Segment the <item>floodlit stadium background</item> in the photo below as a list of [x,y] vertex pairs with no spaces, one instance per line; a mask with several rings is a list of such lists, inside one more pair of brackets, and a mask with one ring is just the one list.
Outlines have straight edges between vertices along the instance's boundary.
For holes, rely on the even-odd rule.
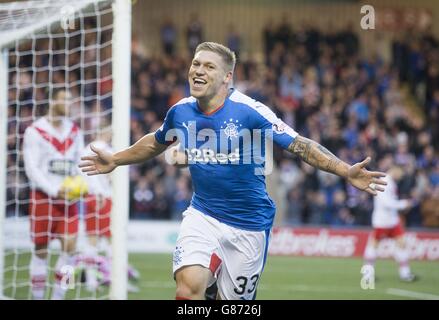
[[[371,197],[347,185],[335,176],[318,172],[279,149],[275,149],[275,171],[267,178],[268,190],[278,206],[269,260],[261,282],[258,298],[275,299],[383,299],[402,298],[439,299],[439,78],[439,4],[435,1],[350,1],[224,0],[220,1],[178,0],[146,1],[133,1],[132,79],[131,98],[131,142],[158,128],[170,106],[188,94],[186,75],[194,47],[201,41],[216,41],[227,45],[239,55],[235,74],[235,87],[271,107],[276,114],[301,134],[319,142],[345,161],[353,163],[371,155],[371,168],[380,170],[380,160],[388,156],[404,167],[406,174],[399,186],[401,198],[416,197],[420,204],[402,214],[408,232],[408,239],[414,270],[422,280],[414,284],[402,284],[397,280],[397,265],[388,259],[378,262],[376,290],[365,291],[360,288],[361,257],[367,240],[373,203]],[[172,253],[182,212],[190,202],[192,192],[189,172],[170,166],[161,158],[130,168],[130,213],[129,240],[130,260],[141,272],[139,291],[129,297],[140,299],[171,299],[175,296],[171,271]],[[360,27],[361,7],[367,3],[375,8],[375,29],[365,30]],[[379,256],[389,258],[393,243],[385,242],[380,247]],[[27,190],[20,190],[19,199],[27,198]],[[17,196],[10,191],[8,198]]]

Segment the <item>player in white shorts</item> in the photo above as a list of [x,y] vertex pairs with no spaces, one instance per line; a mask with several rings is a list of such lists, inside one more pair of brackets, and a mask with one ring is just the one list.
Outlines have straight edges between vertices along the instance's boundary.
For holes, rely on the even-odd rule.
[[155,133],[147,134],[131,147],[113,154],[94,148],[95,156],[84,157],[80,166],[90,175],[107,173],[119,166],[147,161],[163,152],[176,141],[180,142],[187,158],[194,191],[190,207],[184,217],[174,256],[174,274],[176,282],[176,299],[204,299],[207,288],[216,274],[218,281],[219,299],[254,299],[265,261],[269,233],[273,224],[275,209],[274,203],[267,193],[265,181],[265,143],[273,142],[315,167],[341,176],[354,186],[373,195],[384,189],[379,185],[386,185],[380,178],[385,175],[380,172],[371,172],[365,169],[370,158],[351,166],[339,159],[318,143],[301,136],[275,115],[270,108],[232,88],[233,72],[236,61],[235,54],[229,49],[217,43],[205,42],[198,46],[188,74],[191,96],[183,99],[170,108],[163,124]]
[[255,296],[257,284],[263,269],[267,254],[269,233],[265,231],[249,231],[235,228],[221,222],[193,208],[189,207],[183,214],[183,219],[173,258],[173,272],[185,267],[198,264],[210,270],[212,275],[209,280],[208,287],[217,280],[218,293],[220,300],[251,299]]

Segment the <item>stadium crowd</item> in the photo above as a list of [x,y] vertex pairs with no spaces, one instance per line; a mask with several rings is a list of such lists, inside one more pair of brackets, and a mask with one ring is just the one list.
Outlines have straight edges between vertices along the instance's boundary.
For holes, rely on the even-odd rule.
[[[418,204],[405,214],[407,226],[422,226],[439,227],[439,41],[429,32],[408,33],[393,40],[391,63],[387,62],[377,55],[362,57],[359,39],[349,26],[343,31],[319,30],[311,26],[292,26],[286,20],[278,25],[267,24],[262,33],[265,61],[245,60],[238,62],[235,72],[234,87],[271,107],[275,113],[298,132],[320,143],[348,163],[359,162],[367,156],[372,156],[371,168],[385,170],[383,159],[390,157],[404,168],[406,175],[398,187],[401,198],[415,198]],[[285,223],[345,226],[369,225],[373,202],[370,196],[346,184],[336,176],[318,171],[276,147],[275,158],[281,184],[276,188],[286,203]],[[190,61],[177,50],[178,33],[171,21],[166,21],[160,31],[163,46],[162,55],[154,57],[142,56],[138,41],[133,41],[131,103],[131,143],[135,142],[146,133],[156,130],[160,126],[169,107],[188,95],[187,72]],[[182,211],[189,205],[192,193],[190,176],[187,169],[178,169],[165,163],[164,155],[142,165],[130,167],[130,217],[137,219],[180,219]],[[90,68],[85,73],[90,82],[89,100],[79,99],[77,103],[84,102],[87,119],[80,123],[87,134],[95,125],[96,115],[109,114],[111,107],[111,99],[95,99],[111,92],[110,64],[101,63],[100,68]],[[11,120],[20,117],[22,121],[8,121],[9,168],[14,168],[18,158],[16,153],[17,133],[22,134],[33,111],[21,102],[19,107],[10,103],[9,114]],[[23,204],[28,197],[23,171],[8,174],[8,199],[21,200]],[[185,33],[188,50],[204,40],[202,24],[195,18]],[[242,51],[242,38],[231,25],[230,34],[224,42],[238,52]],[[10,101],[26,101],[26,90],[20,89],[18,96],[16,90],[10,90]],[[19,79],[33,95],[31,74],[23,73]],[[410,97],[417,97],[414,101],[422,107],[414,117],[410,105]],[[14,201],[8,201],[10,215],[15,213]],[[77,89],[76,96],[88,89],[81,83]],[[73,78],[80,76],[77,70],[70,73]],[[37,90],[42,102],[44,98],[43,90]],[[90,35],[90,43],[98,41]]]

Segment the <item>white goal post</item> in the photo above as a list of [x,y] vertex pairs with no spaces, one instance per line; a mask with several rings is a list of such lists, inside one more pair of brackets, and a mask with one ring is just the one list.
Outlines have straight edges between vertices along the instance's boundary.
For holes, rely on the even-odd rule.
[[[17,64],[11,68],[8,59],[11,55],[25,59],[27,54],[32,62],[32,67],[29,90],[34,92],[27,103],[38,106],[40,102],[35,94],[35,88],[42,88],[36,79],[36,71],[49,72],[48,81],[57,81],[51,71],[34,64],[38,53],[35,43],[40,39],[47,37],[48,49],[45,53],[49,58],[49,68],[53,54],[61,54],[51,46],[64,34],[53,30],[72,29],[66,32],[65,47],[69,53],[64,53],[66,65],[54,65],[53,69],[64,73],[65,82],[72,81],[77,83],[80,93],[75,101],[81,111],[78,121],[81,125],[86,121],[92,121],[93,114],[84,115],[84,104],[88,99],[82,95],[90,83],[99,88],[92,98],[101,101],[101,79],[110,80],[112,90],[102,99],[111,98],[111,107],[98,115],[111,117],[112,149],[117,150],[128,148],[130,140],[131,24],[131,0],[36,0],[32,1],[20,1],[0,4],[0,222],[0,298],[11,299],[17,298],[5,293],[5,251],[16,243],[16,239],[5,238],[6,223],[11,222],[8,226],[14,226],[27,218],[18,213],[7,218],[7,205],[14,206],[14,200],[7,201],[7,189],[11,182],[8,176],[11,172],[8,166],[8,139],[11,114],[13,114],[10,91],[13,86],[15,91],[22,84],[18,80],[11,86],[10,75],[12,68],[17,80],[17,74],[28,67]],[[128,268],[127,233],[129,210],[129,176],[127,167],[120,167],[112,174],[113,202],[111,215],[112,253],[111,282],[108,299],[127,299],[128,280],[126,276]],[[103,17],[98,16],[95,28],[97,40],[91,50],[95,50],[95,61],[88,63],[83,57],[88,54],[81,51],[85,48],[69,48],[69,38],[77,35],[82,46],[88,32],[81,32],[81,28],[85,28],[85,17],[102,14]],[[101,77],[90,81],[86,77],[88,73],[77,69],[94,67]],[[68,55],[78,53],[81,57],[80,66],[69,66]],[[100,22],[111,17],[109,25],[102,26],[103,30],[112,32],[107,40],[99,39],[102,35]],[[101,46],[107,46],[111,56],[108,60],[100,56]],[[105,77],[99,74],[102,62],[108,64],[109,74]],[[74,68],[80,75],[78,80],[68,80],[69,71]],[[23,271],[18,265],[19,258],[14,258],[14,276]],[[21,45],[27,42],[32,42],[32,49],[22,53]],[[18,158],[22,155],[19,146],[13,155]],[[30,230],[27,234],[19,235],[30,242]],[[13,117],[20,121],[21,114],[17,111]],[[17,190],[22,186],[22,182],[16,179]],[[22,138],[22,133],[17,130],[17,141]],[[32,121],[36,119],[36,111],[32,110]],[[18,105],[22,102],[17,97],[14,105]],[[18,200],[25,205],[29,200]],[[13,170],[24,172],[22,167]],[[52,83],[46,83],[46,87],[52,87]],[[16,293],[16,287],[11,291]]]
[[[116,150],[120,150],[128,147],[130,142],[130,97],[131,91],[130,87],[131,79],[131,0],[116,0],[114,7],[113,64],[113,74],[114,88],[113,95],[114,101],[113,122],[113,145]],[[112,240],[114,260],[113,263],[111,299],[127,299],[127,278],[119,275],[127,275],[128,262],[127,239],[127,232],[129,212],[129,181],[128,166],[119,168],[113,174],[113,203],[112,220],[113,242]]]

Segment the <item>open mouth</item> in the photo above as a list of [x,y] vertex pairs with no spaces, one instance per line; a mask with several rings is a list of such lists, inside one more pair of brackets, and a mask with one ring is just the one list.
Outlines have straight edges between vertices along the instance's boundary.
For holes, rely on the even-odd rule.
[[193,81],[194,87],[199,88],[203,87],[206,83],[207,85],[207,81],[203,80],[205,79],[197,78],[193,78]]

